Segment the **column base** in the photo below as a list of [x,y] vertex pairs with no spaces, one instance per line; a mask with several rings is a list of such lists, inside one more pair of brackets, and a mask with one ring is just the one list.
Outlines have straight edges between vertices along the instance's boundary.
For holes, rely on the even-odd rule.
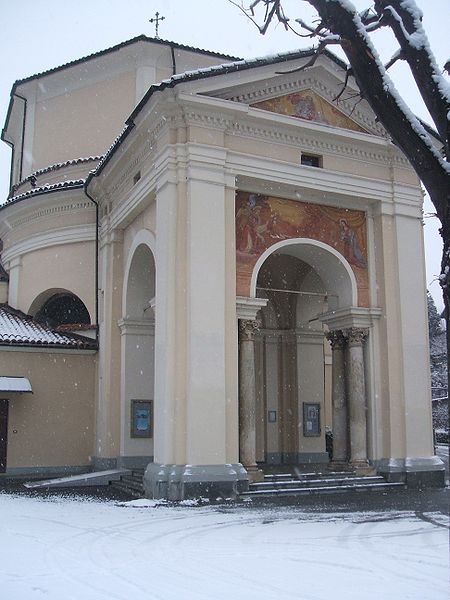
[[345,471],[349,472],[353,470],[353,468],[349,463],[348,461],[333,460],[329,462],[328,469],[328,470],[333,471]]
[[385,478],[389,482],[404,482],[409,488],[445,487],[445,466],[441,459],[436,456],[423,458],[391,458],[375,461],[377,472]]
[[367,460],[355,460],[350,462],[349,464],[351,468],[357,475],[362,476],[370,476],[376,474],[376,469],[372,466],[371,466]]
[[264,480],[264,472],[255,465],[250,465],[252,466],[246,466],[245,469],[247,472],[249,482],[254,483],[260,482]]
[[213,499],[220,498],[234,498],[240,493],[248,490],[249,478],[245,469],[240,463],[220,465],[183,465],[150,463],[147,467],[144,476],[144,489],[146,498],[162,499],[177,501],[193,498],[205,497]]

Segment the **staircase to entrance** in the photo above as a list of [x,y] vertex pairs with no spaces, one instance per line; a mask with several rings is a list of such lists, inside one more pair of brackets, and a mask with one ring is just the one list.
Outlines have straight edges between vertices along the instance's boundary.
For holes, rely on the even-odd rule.
[[391,491],[395,489],[405,489],[405,485],[401,483],[389,483],[380,475],[366,475],[362,476],[352,471],[333,471],[322,468],[306,471],[294,467],[291,472],[278,473],[271,469],[271,473],[265,473],[263,481],[250,484],[248,492],[241,493],[240,497],[259,498],[282,497],[308,495],[314,495],[359,492],[382,491]]
[[[388,483],[382,476],[376,475],[363,476],[351,471],[332,471],[322,467],[305,471],[298,468],[276,470],[273,466],[265,472],[263,481],[249,484],[249,490],[240,494],[239,498],[260,498],[283,497],[307,495],[313,495],[360,492],[382,492],[405,489],[406,485],[400,482]],[[119,481],[115,481],[111,485],[134,498],[144,498],[143,478],[144,470],[135,469],[131,474],[123,475]]]

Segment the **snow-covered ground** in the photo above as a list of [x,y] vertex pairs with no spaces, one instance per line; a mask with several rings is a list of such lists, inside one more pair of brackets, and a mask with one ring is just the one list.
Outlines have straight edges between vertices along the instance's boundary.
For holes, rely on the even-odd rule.
[[269,599],[332,600],[447,600],[449,596],[448,579],[449,572],[447,519],[441,513],[428,513],[420,518],[411,512],[328,514],[307,513],[298,508],[284,507],[271,508],[241,507],[142,506],[143,500],[122,505],[109,501],[54,498],[46,499],[0,494],[0,598],[7,600],[31,600],[43,598],[50,600],[192,600]]

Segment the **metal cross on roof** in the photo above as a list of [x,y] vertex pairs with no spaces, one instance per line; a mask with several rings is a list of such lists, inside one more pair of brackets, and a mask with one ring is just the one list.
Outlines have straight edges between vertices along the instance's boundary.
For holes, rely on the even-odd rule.
[[165,17],[163,16],[159,16],[159,12],[156,12],[155,16],[156,17],[149,20],[150,23],[154,23],[155,21],[155,37],[158,38],[159,38],[159,22],[165,19]]

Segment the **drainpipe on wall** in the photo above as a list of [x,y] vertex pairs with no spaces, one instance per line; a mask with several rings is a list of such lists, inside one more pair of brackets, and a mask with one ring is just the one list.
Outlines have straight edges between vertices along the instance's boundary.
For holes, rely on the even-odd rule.
[[95,236],[95,312],[96,334],[96,342],[98,348],[99,342],[99,302],[98,298],[99,288],[99,223],[99,206],[97,201],[91,196],[87,190],[87,185],[89,181],[88,177],[83,188],[86,196],[90,200],[94,203],[96,211],[95,228],[96,235]]
[[176,73],[176,61],[175,57],[174,46],[172,45],[170,45],[171,50],[172,66],[173,75],[177,74]]
[[[24,143],[25,137],[25,133],[27,110],[27,99],[14,91],[11,95],[23,101],[24,103],[24,111],[22,125],[22,129],[21,146],[20,155],[19,172],[18,176],[17,181],[22,181],[23,161]],[[4,131],[2,133],[2,138],[12,149],[11,166],[10,171],[9,192],[9,196],[11,196],[11,191],[13,187],[14,155],[15,157],[15,144],[7,140],[3,137]],[[8,120],[9,114],[7,118]]]

